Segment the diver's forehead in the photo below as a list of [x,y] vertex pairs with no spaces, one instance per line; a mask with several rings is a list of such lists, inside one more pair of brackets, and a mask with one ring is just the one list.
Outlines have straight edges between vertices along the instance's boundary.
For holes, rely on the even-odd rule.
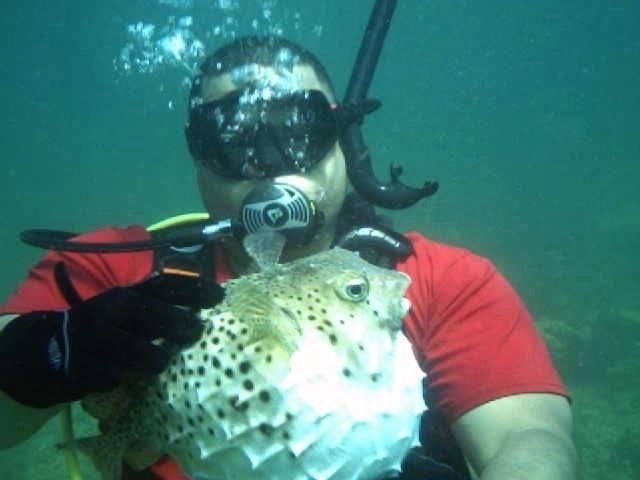
[[336,101],[327,86],[321,81],[311,66],[304,64],[297,64],[286,70],[278,69],[274,67],[256,64],[246,64],[235,68],[231,71],[218,75],[211,75],[203,77],[201,91],[202,99],[205,103],[217,100],[231,92],[252,84],[256,84],[258,88],[271,88],[278,91],[291,92],[301,90],[321,90],[331,102]]

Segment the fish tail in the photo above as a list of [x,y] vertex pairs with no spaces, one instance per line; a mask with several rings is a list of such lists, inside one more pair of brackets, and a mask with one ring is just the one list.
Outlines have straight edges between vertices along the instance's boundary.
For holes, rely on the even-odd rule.
[[78,439],[65,443],[59,444],[58,447],[62,450],[76,449],[85,454],[92,460],[97,470],[100,472],[102,480],[121,480],[123,459],[127,446],[119,442],[114,442],[112,438],[108,435],[99,435]]

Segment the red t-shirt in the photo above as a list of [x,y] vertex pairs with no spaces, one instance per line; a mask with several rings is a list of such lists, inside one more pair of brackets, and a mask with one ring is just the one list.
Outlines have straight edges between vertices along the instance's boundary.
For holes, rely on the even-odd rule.
[[[433,397],[449,420],[453,421],[466,412],[488,401],[509,395],[538,392],[567,395],[567,391],[554,368],[545,345],[535,329],[531,316],[517,294],[491,262],[466,250],[432,241],[417,233],[408,233],[415,252],[397,265],[397,269],[408,274],[412,280],[407,295],[413,306],[405,321],[405,329],[413,344],[418,362],[429,376]],[[86,254],[50,252],[29,273],[28,277],[0,310],[0,314],[67,308],[66,302],[56,287],[53,275],[53,265],[59,261],[65,262],[75,286],[84,299],[113,287],[135,284],[149,277],[153,267],[153,254],[149,252]],[[149,238],[145,228],[134,226],[126,229],[107,228],[82,236],[86,241],[109,242],[140,240]],[[171,460],[163,460],[152,468],[163,480],[188,480]],[[222,252],[217,251],[215,272],[220,283],[231,276]]]

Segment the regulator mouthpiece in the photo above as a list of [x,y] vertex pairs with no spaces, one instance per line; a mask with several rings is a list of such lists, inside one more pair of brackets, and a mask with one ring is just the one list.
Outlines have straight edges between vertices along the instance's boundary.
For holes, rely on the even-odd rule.
[[301,245],[310,241],[323,223],[323,214],[318,211],[314,202],[292,185],[265,182],[257,185],[247,196],[241,206],[239,220],[225,219],[216,222],[202,221],[159,232],[147,240],[118,242],[90,242],[73,240],[77,233],[56,230],[34,229],[23,231],[20,236],[24,242],[37,247],[61,251],[71,251],[87,253],[111,253],[150,250],[167,247],[180,248],[206,243],[227,237],[235,236],[241,238],[248,234],[276,232],[283,235],[288,243],[295,245]]
[[247,234],[266,232],[278,232],[284,235],[289,243],[296,245],[301,245],[309,242],[323,223],[323,215],[317,208],[315,203],[306,196],[302,191],[288,184],[265,182],[257,185],[246,197],[240,209],[240,222],[243,226]]

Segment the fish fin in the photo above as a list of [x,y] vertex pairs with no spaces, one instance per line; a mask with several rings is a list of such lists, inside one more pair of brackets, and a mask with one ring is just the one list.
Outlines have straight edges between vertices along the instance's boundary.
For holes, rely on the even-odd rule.
[[124,456],[125,463],[136,471],[143,470],[157,462],[164,454],[153,450],[143,445],[137,444],[128,449]]
[[108,392],[90,394],[84,397],[81,401],[82,408],[91,416],[107,424],[113,423],[124,415],[130,410],[132,401],[140,394],[144,394],[144,387],[150,383],[149,377],[134,373],[126,373],[123,378],[120,385],[114,389]]
[[122,465],[124,453],[127,446],[115,441],[107,435],[97,435],[90,437],[76,439],[70,442],[57,445],[61,450],[76,449],[88,456],[93,462],[96,468],[101,473],[101,480],[121,480],[122,474]]
[[294,351],[301,335],[301,329],[294,315],[289,311],[281,307],[268,295],[249,281],[239,281],[234,284],[233,294],[237,301],[233,302],[232,312],[249,330],[249,344],[263,340],[270,339],[279,344],[290,353]]
[[268,317],[277,306],[274,301],[259,288],[258,288],[250,281],[240,279],[233,284],[233,296],[237,301],[233,302],[233,313],[246,321],[250,321],[262,318]]
[[81,402],[83,410],[93,417],[102,421],[107,424],[120,417],[128,408],[131,401],[131,397],[122,385],[112,391],[104,393],[94,394],[87,395]]

